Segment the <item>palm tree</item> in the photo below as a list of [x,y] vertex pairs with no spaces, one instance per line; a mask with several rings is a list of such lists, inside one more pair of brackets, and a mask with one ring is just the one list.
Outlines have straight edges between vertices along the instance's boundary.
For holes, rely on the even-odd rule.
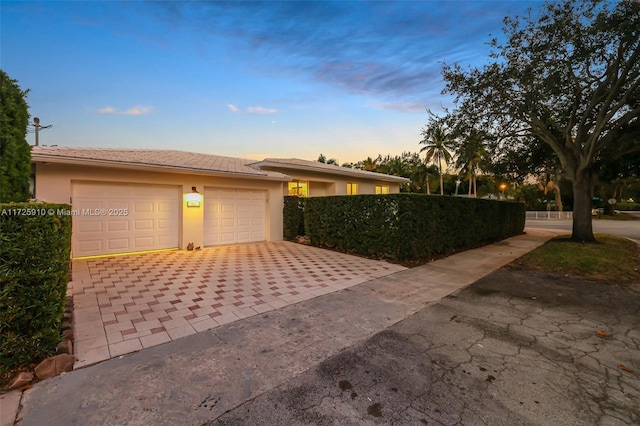
[[338,162],[335,158],[327,159],[325,155],[321,153],[316,161],[318,162],[327,164],[332,165],[338,165]]
[[398,156],[390,157],[392,156],[388,156],[383,160],[383,165],[386,169],[386,173],[391,175],[405,177],[409,177],[408,165],[406,161],[402,157]]
[[471,129],[467,136],[463,139],[458,147],[457,153],[457,159],[456,166],[461,168],[461,173],[465,174],[469,181],[469,198],[473,193],[473,197],[477,197],[477,176],[478,172],[486,168],[487,158],[487,154],[483,136],[481,132],[475,129]]
[[[428,166],[423,160],[412,165],[410,178],[411,178],[413,187],[411,192],[422,192],[426,194],[431,194],[430,190],[429,181],[430,173],[435,166]],[[437,174],[437,167],[436,172]]]
[[371,157],[367,157],[366,159],[362,161],[362,166],[364,170],[369,171],[377,171],[379,165],[378,164],[378,160],[380,157],[373,159]]
[[426,145],[419,151],[421,152],[426,151],[426,161],[427,163],[431,161],[435,162],[438,167],[440,178],[440,194],[444,195],[443,186],[443,176],[442,161],[447,166],[452,157],[446,144],[452,141],[452,136],[441,123],[434,122],[429,127],[422,129],[423,139],[418,143]]

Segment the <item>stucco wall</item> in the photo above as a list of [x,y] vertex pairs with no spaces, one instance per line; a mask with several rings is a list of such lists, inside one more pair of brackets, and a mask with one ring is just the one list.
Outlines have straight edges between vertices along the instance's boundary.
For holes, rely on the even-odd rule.
[[[375,194],[375,189],[376,185],[389,186],[390,193],[399,193],[400,185],[399,183],[381,181],[356,177],[338,176],[340,175],[329,177],[323,174],[317,173],[301,172],[301,173],[283,169],[277,170],[290,176],[293,180],[304,181],[309,181],[309,196],[314,197],[319,196],[346,195],[347,187],[347,183],[358,183],[358,194]],[[287,185],[285,183],[282,194],[287,195]]]
[[[282,239],[283,186],[283,182],[252,179],[219,177],[181,173],[173,173],[102,167],[94,167],[49,163],[36,163],[36,198],[42,201],[58,203],[72,203],[72,186],[74,182],[96,183],[101,182],[168,185],[181,187],[183,195],[189,194],[193,185],[204,196],[204,188],[228,188],[262,190],[267,192],[266,223],[266,241],[277,241]],[[179,221],[182,225],[179,236],[180,248],[185,249],[189,241],[196,246],[204,246],[204,204],[199,208],[188,208],[183,196],[181,200],[175,200],[182,204]]]

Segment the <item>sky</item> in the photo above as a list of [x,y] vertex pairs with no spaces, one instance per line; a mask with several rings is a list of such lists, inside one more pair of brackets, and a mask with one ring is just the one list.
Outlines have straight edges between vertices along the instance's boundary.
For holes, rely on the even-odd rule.
[[[321,153],[342,163],[409,151],[417,153],[428,109],[437,113],[453,105],[451,96],[440,94],[445,86],[441,76],[442,64],[480,67],[489,60],[489,38],[501,35],[503,17],[525,14],[528,7],[539,8],[540,1],[403,1],[397,2],[319,1],[252,2],[88,1],[0,2],[0,67],[27,90],[31,117],[40,117],[40,125],[54,125],[40,132],[40,144],[77,147],[172,149],[255,159],[273,157],[315,160]],[[36,137],[32,131],[27,138],[33,146]]]

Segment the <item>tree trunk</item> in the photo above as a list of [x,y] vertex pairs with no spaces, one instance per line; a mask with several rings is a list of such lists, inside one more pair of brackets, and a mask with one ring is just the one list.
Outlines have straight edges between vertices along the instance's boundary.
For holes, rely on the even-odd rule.
[[440,195],[443,195],[443,177],[442,166],[440,156],[438,153],[438,162],[440,178]]
[[591,242],[595,241],[593,233],[591,212],[593,193],[593,175],[591,171],[582,171],[575,174],[572,178],[573,194],[574,198],[573,211],[573,227],[571,240],[585,242]]
[[554,192],[555,190],[555,199],[556,207],[558,212],[563,212],[563,206],[561,197],[560,184],[561,174],[559,170],[557,170],[556,173],[555,180],[556,178]]
[[473,179],[473,188],[474,198],[477,198],[477,178],[475,173],[474,172]]

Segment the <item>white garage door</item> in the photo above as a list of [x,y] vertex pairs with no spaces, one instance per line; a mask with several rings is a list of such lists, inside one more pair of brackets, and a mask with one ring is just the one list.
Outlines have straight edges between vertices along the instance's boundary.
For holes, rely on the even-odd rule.
[[235,189],[205,189],[204,200],[204,221],[205,233],[204,242],[205,246],[239,243],[265,241],[266,201],[266,192]]
[[74,183],[72,201],[74,213],[73,219],[72,249],[74,257],[171,248],[178,248],[180,193],[178,187],[149,185],[133,185],[86,183]]

